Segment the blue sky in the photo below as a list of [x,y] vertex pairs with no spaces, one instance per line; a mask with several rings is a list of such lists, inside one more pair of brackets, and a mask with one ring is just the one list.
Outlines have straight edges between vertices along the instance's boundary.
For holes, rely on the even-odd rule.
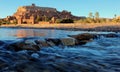
[[57,9],[59,11],[66,10],[71,11],[72,14],[78,16],[88,16],[89,12],[94,12],[92,13],[99,12],[101,18],[102,17],[110,18],[114,17],[114,14],[120,15],[120,0],[0,0],[0,18],[7,17],[5,16],[13,15],[13,12],[14,14],[19,6],[32,5],[30,4],[34,3],[38,6],[47,7],[53,7]]

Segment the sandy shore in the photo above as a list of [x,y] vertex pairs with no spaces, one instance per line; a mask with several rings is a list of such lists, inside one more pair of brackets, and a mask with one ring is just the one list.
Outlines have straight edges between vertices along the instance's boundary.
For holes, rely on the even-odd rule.
[[96,24],[84,24],[75,23],[71,24],[18,24],[14,25],[16,24],[5,25],[1,25],[1,27],[5,27],[18,28],[39,28],[52,29],[61,29],[74,30],[80,30],[93,31],[108,31],[119,32],[120,30],[120,24],[111,24],[113,23],[107,24],[98,24],[100,23]]

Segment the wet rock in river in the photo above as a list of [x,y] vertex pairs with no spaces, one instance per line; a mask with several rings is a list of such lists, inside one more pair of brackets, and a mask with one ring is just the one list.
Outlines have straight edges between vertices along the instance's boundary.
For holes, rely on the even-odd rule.
[[53,46],[57,46],[61,45],[66,46],[74,46],[75,45],[75,41],[77,41],[73,38],[62,38],[58,39],[50,38],[49,39],[45,39],[48,45]]
[[36,40],[35,39],[36,44],[40,47],[48,47],[49,46],[47,42],[46,41]]
[[95,34],[83,33],[84,34],[73,35],[69,35],[69,36],[74,38],[78,40],[88,40],[93,39],[97,37]]
[[47,44],[52,47],[53,46],[57,46],[51,41],[47,41]]
[[33,40],[25,40],[24,43],[30,45],[36,45],[35,41]]
[[6,47],[7,50],[17,51],[21,50],[21,46],[22,47],[25,45],[24,42],[14,42],[16,43],[8,44]]
[[31,42],[30,44],[30,42],[20,41],[21,42],[16,42],[8,45],[7,48],[9,50],[17,51],[24,50],[31,50],[36,51],[40,50],[40,47],[37,45]]
[[83,40],[79,41],[81,40],[76,40],[75,46],[76,45],[83,45],[91,41],[92,40]]
[[75,45],[75,41],[77,41],[73,38],[62,38],[60,39],[62,44],[62,45],[67,46],[74,46]]
[[40,49],[41,48],[37,45],[23,45],[25,46],[21,47],[21,50],[28,50],[39,51]]
[[95,38],[96,38],[98,37],[94,34],[84,33],[83,34],[73,35],[68,35],[71,37],[76,39],[76,45],[81,45],[85,44]]
[[61,45],[66,46],[68,46],[81,45],[85,44],[95,38],[96,38],[97,35],[94,34],[84,33],[83,34],[73,35],[70,36],[70,38],[48,38],[42,41],[43,40],[33,40],[29,39],[31,40],[28,39],[21,41],[13,43],[8,45],[7,49],[10,50],[17,51],[24,50],[28,50],[39,51],[41,47],[57,46]]
[[49,39],[45,39],[47,43],[51,46],[57,46],[61,44],[61,40],[60,39],[48,38]]

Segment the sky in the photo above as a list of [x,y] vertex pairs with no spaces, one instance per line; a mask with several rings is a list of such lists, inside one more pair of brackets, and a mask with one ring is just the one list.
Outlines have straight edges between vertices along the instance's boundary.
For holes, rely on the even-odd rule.
[[113,18],[115,14],[118,16],[120,15],[120,0],[0,0],[0,18],[4,18],[4,17],[13,15],[16,11],[19,6],[23,6],[30,5],[33,3],[37,5],[35,6],[47,7],[51,7],[55,8],[59,11],[65,10],[70,11],[73,15],[78,16],[88,16],[88,15],[91,11],[94,15],[95,12],[99,12],[100,17],[109,18]]

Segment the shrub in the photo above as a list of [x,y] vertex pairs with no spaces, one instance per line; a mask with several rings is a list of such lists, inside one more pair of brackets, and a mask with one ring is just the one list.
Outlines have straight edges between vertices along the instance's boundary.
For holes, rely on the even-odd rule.
[[75,22],[71,19],[64,19],[59,22],[61,23],[73,23]]
[[59,23],[63,20],[60,19],[56,19],[55,23]]

